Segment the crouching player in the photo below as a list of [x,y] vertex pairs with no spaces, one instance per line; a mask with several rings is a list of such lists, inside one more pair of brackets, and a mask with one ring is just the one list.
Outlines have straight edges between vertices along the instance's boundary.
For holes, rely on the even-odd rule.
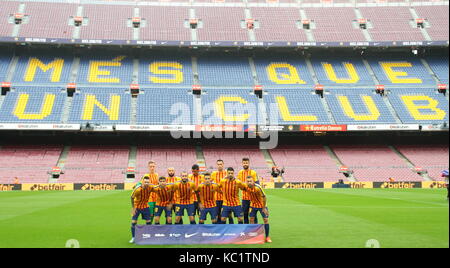
[[167,184],[166,177],[159,177],[159,185],[151,187],[151,192],[156,193],[157,199],[155,210],[155,225],[160,225],[160,219],[163,212],[165,212],[166,220],[166,224],[172,224],[172,206],[173,194],[173,190],[174,184]]
[[173,187],[174,192],[177,194],[176,215],[176,224],[181,224],[181,220],[184,212],[186,209],[189,217],[190,224],[196,224],[195,217],[195,209],[194,205],[193,196],[197,190],[194,182],[189,181],[187,172],[183,172],[181,176],[181,181],[175,184]]
[[218,210],[216,202],[216,193],[219,192],[219,185],[212,182],[212,178],[210,173],[204,173],[204,182],[199,185],[197,191],[196,191],[199,202],[200,215],[199,224],[204,224],[207,218],[208,214],[210,214],[211,220],[213,224],[217,223],[218,214]]
[[255,220],[257,217],[257,213],[259,212],[263,218],[264,222],[266,241],[268,243],[272,243],[272,242],[269,236],[269,214],[267,206],[267,198],[264,191],[260,185],[256,184],[253,177],[249,176],[247,179],[247,187],[245,191],[249,194],[250,200],[250,211],[249,218],[251,224],[255,224]]
[[147,226],[151,224],[151,215],[149,206],[148,202],[152,191],[152,187],[150,184],[150,177],[144,177],[141,182],[141,185],[137,186],[134,190],[131,196],[132,210],[132,224],[131,228],[132,238],[130,243],[134,243],[135,239],[135,231],[138,220],[140,215],[142,215],[142,217],[146,222]]

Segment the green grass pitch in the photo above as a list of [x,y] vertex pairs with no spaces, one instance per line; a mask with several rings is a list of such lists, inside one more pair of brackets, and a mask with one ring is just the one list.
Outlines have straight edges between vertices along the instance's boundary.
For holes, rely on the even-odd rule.
[[[311,190],[276,189],[267,191],[269,201],[272,244],[238,247],[291,247],[295,248],[324,247],[345,247],[364,248],[368,240],[376,239],[382,248],[401,247],[449,247],[449,207],[446,198],[446,190],[414,189],[405,190],[379,189],[321,189]],[[128,243],[130,236],[130,191],[93,192],[75,191],[71,192],[0,192],[0,247],[65,247],[68,240],[73,239],[78,240],[82,248],[108,247],[139,247]],[[222,247],[237,247],[232,244]]]

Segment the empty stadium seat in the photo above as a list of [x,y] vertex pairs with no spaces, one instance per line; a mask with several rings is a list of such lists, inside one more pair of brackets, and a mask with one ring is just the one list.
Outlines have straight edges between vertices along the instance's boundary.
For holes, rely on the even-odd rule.
[[114,125],[121,124],[129,124],[131,120],[131,95],[129,94],[116,92],[114,93],[109,93],[107,88],[103,92],[99,90],[94,93],[85,92],[83,93],[76,93],[73,98],[73,102],[69,118],[69,122],[72,123],[87,124],[85,123],[96,124]]
[[202,95],[202,105],[203,125],[255,125],[262,120],[258,116],[260,115],[259,110],[259,102],[257,96],[251,94],[251,90],[240,89],[230,90],[208,89],[206,93]]
[[7,51],[0,51],[0,82],[4,82],[7,75],[8,68],[12,58],[10,53],[7,53]]
[[435,86],[436,83],[420,60],[419,58],[415,58],[400,54],[380,54],[376,55],[369,55],[368,60],[374,72],[380,83],[385,85],[402,86],[408,85],[423,86],[431,85]]
[[323,146],[318,146],[313,145],[309,146],[280,146],[275,149],[269,151],[275,163],[280,168],[285,168],[284,180],[288,182],[292,181],[313,182],[333,181],[336,182],[340,179],[344,179],[343,175],[339,173],[337,165],[328,154]]
[[128,166],[129,148],[128,146],[72,146],[67,157],[64,168],[64,174],[62,174],[58,181],[60,183],[124,183],[124,175],[123,173]]
[[271,124],[285,125],[316,124],[330,124],[332,123],[328,117],[326,110],[318,95],[312,94],[310,90],[290,90],[275,89],[269,90],[269,94],[264,97],[264,101],[268,110],[269,120]]
[[175,168],[177,176],[180,176],[181,172],[185,171],[189,172],[192,165],[197,164],[196,154],[195,147],[191,146],[176,145],[172,146],[168,145],[165,146],[161,145],[138,146],[137,150],[136,165],[138,175],[137,178],[142,178],[144,174],[148,173],[148,162],[151,160],[156,162],[157,166],[157,171],[161,176],[165,176],[167,173],[167,168],[171,167]]
[[345,90],[333,89],[330,94],[325,95],[334,118],[338,124],[395,124],[396,120],[389,110],[386,104],[380,95],[375,94],[372,90]]
[[423,181],[422,177],[412,171],[405,161],[395,154],[396,153],[386,146],[379,145],[369,145],[365,146],[357,145],[334,145],[332,148],[341,161],[354,172],[355,178],[359,181],[388,181],[392,178],[397,181]]
[[312,88],[314,83],[310,73],[307,68],[305,60],[297,55],[290,55],[288,56],[271,57],[261,56],[255,57],[254,61],[256,66],[256,70],[259,83],[267,88],[294,88],[305,87]]
[[23,55],[19,57],[19,60],[14,73],[13,82],[19,83],[36,84],[61,84],[65,85],[69,82],[73,59],[70,55],[58,53],[53,53],[50,51],[40,51],[42,52],[31,55]]
[[448,55],[445,56],[431,56],[426,58],[427,61],[429,65],[438,78],[441,83],[449,85],[449,60]]
[[12,37],[11,36],[13,31],[14,25],[10,19],[10,15],[17,13],[19,9],[19,2],[15,2],[3,1],[0,10],[0,36]]
[[185,7],[159,6],[140,6],[139,10],[141,18],[146,20],[147,26],[140,29],[140,40],[149,40],[172,41],[191,41],[191,36],[190,29],[184,26],[185,20],[189,19],[189,8]]
[[399,145],[395,147],[412,162],[415,166],[420,167],[427,171],[429,176],[433,179],[439,181],[443,180],[442,176],[442,171],[448,169],[449,157],[449,149],[448,145]]
[[11,184],[15,182],[15,178],[18,178],[20,183],[47,183],[49,178],[48,171],[57,164],[59,158],[62,150],[62,146],[54,145],[5,145],[0,148],[0,161],[2,164],[0,168],[0,184]]
[[196,120],[196,113],[194,107],[194,96],[188,93],[188,89],[170,89],[144,88],[144,94],[139,95],[137,107],[137,123],[143,125],[193,125]]
[[89,55],[83,55],[80,59],[80,64],[77,81],[78,84],[93,85],[103,84],[112,85],[130,85],[133,80],[133,61],[131,57],[126,55],[107,55],[99,51],[97,55],[93,52]]
[[223,86],[250,87],[254,85],[253,77],[247,57],[208,55],[203,55],[198,57],[198,71],[200,83],[203,86]]
[[57,88],[27,87],[25,88],[16,88],[14,92],[9,92],[6,97],[0,110],[0,122],[11,123],[61,123],[63,109],[66,98],[66,94]]
[[449,105],[447,100],[444,95],[440,94],[434,89],[397,89],[388,95],[389,100],[394,107],[398,116],[404,124],[440,124],[449,121],[448,110],[449,112]]
[[190,56],[180,55],[175,56],[171,55],[161,55],[147,55],[139,59],[140,61],[139,70],[140,68],[139,79],[140,85],[165,86],[163,87],[172,86],[179,86],[190,87],[194,84],[193,80],[194,76],[192,68],[192,61]]
[[350,56],[346,57],[342,56],[324,57],[319,56],[311,59],[313,67],[320,84],[327,86],[365,86],[374,85],[373,79],[362,61],[362,59]]
[[43,2],[35,3],[30,2],[26,4],[25,11],[29,19],[28,23],[22,25],[19,34],[20,37],[48,38],[54,38],[73,39],[73,34],[74,26],[69,25],[69,18],[76,15],[77,9],[77,4],[57,3],[47,3]]
[[101,39],[108,40],[133,40],[133,28],[128,27],[128,19],[133,17],[133,6],[119,5],[83,5],[83,16],[87,18],[89,22],[87,26],[81,27],[81,32],[80,39],[86,39],[97,40]]

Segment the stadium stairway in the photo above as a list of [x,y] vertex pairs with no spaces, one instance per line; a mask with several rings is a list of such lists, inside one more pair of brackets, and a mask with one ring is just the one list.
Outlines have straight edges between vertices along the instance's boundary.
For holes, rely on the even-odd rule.
[[[71,146],[64,146],[63,150],[62,150],[59,158],[57,162],[56,167],[58,167],[62,170],[64,170],[64,169],[67,159],[69,153],[71,148]],[[57,179],[53,179],[51,174],[49,177],[49,183],[57,183],[58,181]]]
[[[428,33],[426,29],[426,27],[422,28],[419,28],[421,32],[424,37],[424,39],[428,41],[432,41],[432,39]],[[420,19],[420,18],[416,11],[413,7],[410,7],[410,11],[412,16],[415,20]]]
[[[341,161],[337,155],[330,146],[325,145],[324,147],[326,151],[330,157],[332,159],[335,161],[338,168],[339,169],[344,166],[346,165]],[[350,176],[346,177],[348,181],[355,182],[358,180],[353,176],[353,173],[349,173],[349,175]]]
[[[361,29],[362,33],[366,39],[366,41],[371,42],[373,41],[373,39],[369,31],[367,30],[369,29]],[[363,16],[358,8],[356,8],[354,9],[357,19],[365,19],[364,16]]]
[[[312,29],[308,29],[310,30],[305,30],[305,32],[308,42],[314,42],[316,41],[314,37]],[[308,19],[307,15],[304,9],[301,9],[300,12],[301,20],[303,21]]]
[[206,160],[201,146],[196,146],[195,149],[196,149],[196,153],[197,163],[200,167],[200,168],[205,170],[207,169],[206,164]]
[[[136,170],[137,166],[137,146],[130,146],[130,149],[128,163],[128,167],[135,168]],[[125,179],[124,179],[126,183],[129,182],[131,183],[135,181],[135,179],[129,179],[125,177]]]
[[[417,166],[402,153],[396,148],[393,146],[388,146],[391,150],[397,154],[400,158],[404,160],[407,165],[411,168],[412,172],[415,172],[413,171],[415,168]],[[433,181],[427,173],[422,173],[424,174],[418,174],[426,181]]]

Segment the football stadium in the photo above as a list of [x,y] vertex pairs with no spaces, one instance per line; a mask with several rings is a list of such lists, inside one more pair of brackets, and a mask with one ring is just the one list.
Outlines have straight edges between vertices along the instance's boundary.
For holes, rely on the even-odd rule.
[[311,248],[449,248],[448,168],[449,164],[449,0],[0,0],[0,248],[230,248],[234,249]]

